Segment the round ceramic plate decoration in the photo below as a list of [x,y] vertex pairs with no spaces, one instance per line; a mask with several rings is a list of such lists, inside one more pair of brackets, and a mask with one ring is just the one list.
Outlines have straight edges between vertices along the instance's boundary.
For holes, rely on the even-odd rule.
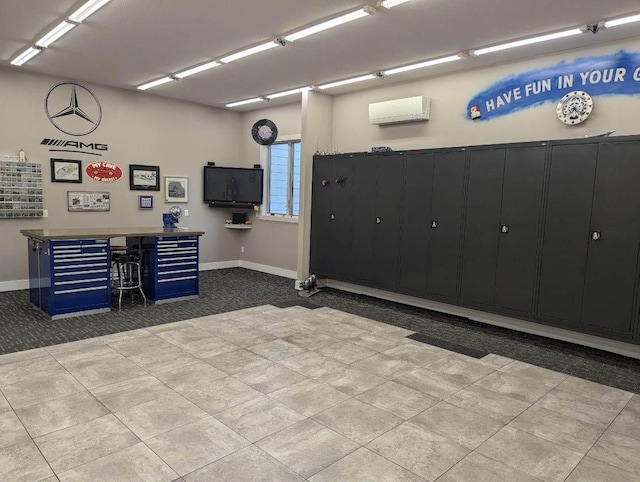
[[573,125],[578,124],[586,120],[591,113],[593,108],[593,101],[590,95],[583,91],[572,91],[563,96],[558,104],[556,110],[558,118],[566,124]]
[[254,124],[252,128],[252,137],[258,144],[263,145],[270,145],[274,143],[276,139],[278,134],[278,130],[276,125],[271,120],[265,119],[261,119]]

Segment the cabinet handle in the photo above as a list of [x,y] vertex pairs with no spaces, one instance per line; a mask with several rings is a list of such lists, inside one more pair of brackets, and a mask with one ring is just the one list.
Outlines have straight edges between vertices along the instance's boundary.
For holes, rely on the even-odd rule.
[[437,229],[438,225],[438,221],[436,220],[432,220],[431,224],[431,228],[433,229]]
[[381,219],[380,217],[376,217],[376,224],[381,224]]
[[501,225],[500,231],[504,234],[508,234],[510,229],[509,225]]
[[592,231],[591,235],[591,239],[595,241],[596,241],[600,240],[602,235],[601,232],[602,231]]
[[335,214],[331,213],[333,214],[330,214],[330,220],[333,220],[331,221],[335,220]]

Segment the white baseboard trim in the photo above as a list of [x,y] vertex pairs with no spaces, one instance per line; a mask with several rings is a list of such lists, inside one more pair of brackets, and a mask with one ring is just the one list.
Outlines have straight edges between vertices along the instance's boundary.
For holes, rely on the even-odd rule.
[[29,289],[29,280],[28,279],[24,280],[19,280],[0,282],[0,292],[11,291],[22,290]]
[[590,347],[614,353],[633,358],[640,359],[640,346],[629,343],[603,338],[527,321],[472,309],[395,293],[334,280],[327,279],[323,281],[323,286],[334,288],[358,294],[362,294],[404,304],[464,317],[480,322],[541,336]]
[[297,277],[297,272],[292,270],[288,270],[281,268],[240,260],[239,263],[239,267],[275,275],[295,280]]
[[222,269],[238,267],[240,266],[240,260],[228,260],[228,261],[201,263],[199,265],[199,271],[204,271]]

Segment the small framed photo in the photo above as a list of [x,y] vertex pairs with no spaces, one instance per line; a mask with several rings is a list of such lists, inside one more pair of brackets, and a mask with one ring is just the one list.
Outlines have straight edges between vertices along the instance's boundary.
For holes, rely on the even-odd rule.
[[138,209],[141,210],[152,210],[153,208],[153,196],[147,195],[140,195],[138,196],[139,204]]
[[68,203],[68,211],[71,212],[96,211],[110,211],[110,192],[88,191],[67,191]]
[[51,182],[82,183],[82,164],[80,160],[59,159],[51,158]]
[[170,203],[184,203],[188,202],[188,177],[171,177],[167,176],[164,178],[165,182],[165,202]]
[[130,190],[135,190],[160,191],[160,183],[159,168],[158,166],[136,165],[129,165],[129,170]]

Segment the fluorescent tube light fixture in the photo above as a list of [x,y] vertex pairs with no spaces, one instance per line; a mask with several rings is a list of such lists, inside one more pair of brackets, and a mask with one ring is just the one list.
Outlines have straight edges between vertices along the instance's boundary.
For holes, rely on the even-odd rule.
[[391,69],[382,72],[385,75],[392,75],[413,70],[428,67],[454,61],[459,60],[463,57],[459,54],[450,56],[444,57],[410,65],[405,66]]
[[43,50],[40,48],[31,46],[23,52],[10,62],[11,65],[20,66],[27,62],[40,53]]
[[37,41],[35,43],[36,46],[46,48],[50,46],[54,42],[60,38],[67,33],[77,25],[66,21],[63,21],[51,30],[41,38]]
[[604,27],[609,28],[627,24],[640,21],[640,14],[637,15],[629,16],[616,19],[610,20],[604,22]]
[[212,61],[177,73],[174,77],[180,79],[202,72],[216,67],[222,65],[216,61]]
[[219,62],[225,63],[229,63],[239,59],[281,46],[281,44],[273,41],[270,41],[265,43],[236,53],[222,58]]
[[409,1],[410,0],[383,0],[378,2],[378,5],[387,9],[390,9],[396,6],[400,5]]
[[469,53],[474,56],[478,56],[503,50],[519,47],[542,42],[563,38],[584,33],[580,28],[575,28],[569,30],[533,37],[484,48],[473,50]]
[[374,7],[366,6],[358,10],[349,13],[315,25],[301,30],[285,36],[284,40],[292,42],[337,26],[374,14],[376,11]]
[[365,75],[353,78],[347,79],[318,86],[318,90],[319,89],[323,90],[341,86],[359,82],[379,78],[379,76],[372,74],[367,75]]
[[111,0],[89,0],[82,6],[69,16],[68,19],[74,22],[80,23],[98,10],[103,6]]
[[136,88],[143,91],[163,84],[171,82],[175,80],[173,77],[169,76],[163,78],[155,80],[139,86]]
[[308,87],[304,87],[290,90],[278,93],[271,94],[266,96],[268,100],[269,99],[274,99],[287,96],[296,94],[311,90],[311,87],[307,86]]
[[260,102],[264,101],[264,98],[260,97],[256,97],[258,98],[253,98],[244,100],[242,101],[234,102],[227,104],[226,103],[226,107],[231,108],[249,104]]

